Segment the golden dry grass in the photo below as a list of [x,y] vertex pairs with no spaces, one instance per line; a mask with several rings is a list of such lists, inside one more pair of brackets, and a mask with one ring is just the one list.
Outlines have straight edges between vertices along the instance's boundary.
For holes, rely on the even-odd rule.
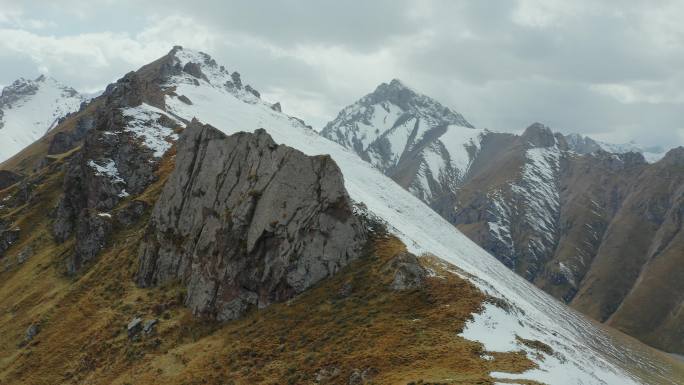
[[[431,258],[421,258],[423,264],[438,272],[438,277],[429,278],[423,289],[396,293],[389,288],[392,277],[382,270],[388,260],[406,248],[397,238],[382,236],[372,242],[365,257],[353,263],[338,274],[293,300],[251,312],[243,319],[223,324],[194,318],[182,305],[184,289],[175,283],[152,289],[138,289],[132,281],[137,268],[137,247],[144,230],[145,219],[131,228],[117,229],[107,248],[84,274],[72,278],[64,275],[64,259],[73,246],[70,242],[60,245],[54,243],[50,234],[50,219],[45,215],[58,201],[62,175],[51,171],[37,191],[38,203],[2,215],[15,217],[24,231],[20,240],[7,254],[8,259],[30,243],[35,254],[25,263],[0,274],[0,384],[312,384],[319,369],[336,368],[337,375],[327,383],[347,383],[353,369],[371,369],[373,384],[443,383],[458,384],[491,384],[494,380],[487,375],[492,371],[519,373],[535,365],[522,352],[491,353],[495,360],[484,360],[481,345],[457,336],[471,315],[479,310],[486,297],[471,284],[446,271]],[[160,319],[156,334],[132,342],[127,337],[124,326],[135,316]],[[172,152],[162,163],[158,181],[138,198],[153,204],[173,166]],[[36,322],[42,330],[27,346],[20,347],[26,328]],[[351,285],[351,293],[343,298],[338,292],[345,283]],[[55,159],[55,168],[65,159]]]

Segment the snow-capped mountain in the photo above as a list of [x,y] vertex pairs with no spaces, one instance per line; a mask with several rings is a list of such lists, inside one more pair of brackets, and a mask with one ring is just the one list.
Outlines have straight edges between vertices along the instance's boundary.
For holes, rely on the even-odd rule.
[[438,102],[407,87],[401,81],[394,79],[389,84],[383,83],[377,89],[341,111],[336,118],[323,128],[322,135],[354,151],[426,202],[436,201],[445,193],[454,189],[463,178],[479,149],[481,138],[486,131],[475,128],[461,115],[442,105]]
[[59,119],[72,112],[76,111],[85,99],[75,90],[62,84],[50,77],[41,76],[34,80],[20,79],[3,89],[0,98],[0,139],[3,143],[0,149],[0,162],[9,158],[45,134],[58,123]]
[[[176,68],[184,68],[163,83],[165,112],[171,116],[186,121],[196,118],[229,134],[263,128],[279,143],[287,144],[309,155],[329,154],[342,169],[347,189],[354,200],[365,205],[369,212],[386,222],[415,254],[431,253],[457,266],[483,290],[514,305],[512,309],[501,311],[495,306],[488,307],[481,315],[477,316],[463,333],[464,337],[482,341],[487,350],[511,350],[520,346],[520,338],[539,339],[561,354],[535,358],[540,368],[518,375],[500,373],[501,378],[524,378],[556,384],[599,383],[607,384],[639,382],[622,368],[636,364],[632,355],[641,357],[640,353],[630,351],[628,347],[612,345],[611,338],[589,321],[554,300],[507,269],[429,208],[374,167],[358,157],[357,152],[326,139],[299,121],[278,111],[252,91],[238,87],[234,77],[215,63],[208,55],[176,47],[165,60]],[[408,126],[415,135],[407,135],[407,144],[398,147],[403,152],[414,147],[420,138],[435,128],[431,123],[450,126],[480,134],[458,115],[447,113],[446,121],[429,114],[406,117],[413,122]],[[372,113],[368,116],[383,122],[388,135],[401,126],[401,102],[394,105],[370,103],[380,115]],[[369,137],[376,132],[372,129],[351,135],[347,145],[357,143],[367,150],[373,147]],[[556,163],[552,155],[531,153],[529,157],[545,162]],[[543,179],[548,171],[541,165],[529,172]],[[363,125],[356,124],[359,130],[365,129]],[[394,89],[403,88],[395,82]],[[362,107],[356,113],[365,114]]]
[[[511,269],[562,301],[573,304],[601,322],[621,323],[623,330],[660,348],[677,350],[670,341],[677,340],[671,329],[662,329],[662,335],[643,332],[655,328],[644,324],[633,313],[619,312],[620,317],[610,318],[628,297],[625,291],[609,296],[585,289],[585,278],[590,271],[598,281],[609,269],[592,267],[595,260],[610,259],[612,255],[625,255],[626,249],[602,246],[612,237],[610,230],[623,229],[623,225],[615,222],[627,197],[645,188],[639,177],[660,168],[662,162],[648,163],[644,158],[648,152],[633,146],[608,145],[580,135],[564,136],[539,123],[533,124],[520,136],[470,128],[466,121],[460,126],[442,122],[432,116],[432,120],[438,122],[423,141],[412,140],[411,131],[400,131],[404,120],[390,117],[402,116],[404,109],[395,108],[389,101],[387,89],[413,96],[417,94],[394,81],[392,86],[386,84],[354,105],[346,108],[322,130],[323,135],[351,149],[420,199]],[[668,188],[669,199],[656,204],[662,209],[653,225],[657,227],[665,225],[666,213],[678,207],[677,199]],[[407,132],[407,150],[398,155],[391,151],[395,147],[389,139],[398,132]],[[646,266],[653,255],[653,250],[645,248],[630,262],[637,266]],[[649,281],[639,277],[639,270],[623,274],[630,286]],[[668,311],[675,311],[677,304],[668,303],[656,318],[671,323]],[[675,281],[676,272],[659,274],[660,281]],[[601,296],[602,309],[598,310],[587,304]],[[444,140],[450,131],[460,133],[460,140]],[[642,234],[653,234],[651,224],[643,223]],[[658,294],[668,298],[676,298],[675,290]],[[647,199],[662,200],[655,195]],[[657,237],[645,242],[657,242]],[[388,163],[382,159],[397,160]]]

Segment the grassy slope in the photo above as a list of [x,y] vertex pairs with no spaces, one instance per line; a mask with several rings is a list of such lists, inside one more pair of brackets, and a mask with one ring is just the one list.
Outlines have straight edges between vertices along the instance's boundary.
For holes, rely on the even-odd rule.
[[[144,228],[144,221],[130,228],[117,229],[112,240],[97,262],[82,275],[74,278],[64,275],[63,261],[73,244],[55,245],[50,234],[50,220],[46,215],[56,203],[61,189],[62,174],[55,171],[63,159],[57,159],[51,169],[46,170],[34,203],[11,212],[0,211],[0,216],[15,219],[22,230],[21,239],[0,262],[11,261],[29,244],[35,252],[25,264],[13,266],[0,274],[0,384],[48,384],[71,383],[106,384],[250,384],[254,383],[289,384],[312,383],[318,370],[326,367],[339,373],[328,383],[347,383],[352,370],[373,368],[373,384],[393,384],[419,381],[464,384],[492,384],[489,372],[521,372],[534,366],[522,352],[492,353],[494,360],[484,360],[481,345],[456,336],[465,323],[487,298],[469,283],[448,272],[435,258],[423,257],[421,262],[438,272],[438,276],[430,278],[423,289],[399,293],[389,290],[390,276],[381,270],[386,262],[405,247],[395,238],[379,237],[369,246],[368,255],[294,300],[251,313],[243,319],[224,324],[195,319],[181,304],[184,290],[176,284],[148,290],[136,288],[132,280],[137,268],[137,246]],[[156,334],[133,342],[126,337],[125,326],[135,315],[160,319]],[[160,169],[160,179],[139,198],[153,203],[173,165],[168,158]],[[28,325],[39,323],[41,331],[27,346],[19,347]],[[338,291],[345,283],[351,283],[352,293],[343,299]],[[11,194],[11,187],[0,196]]]

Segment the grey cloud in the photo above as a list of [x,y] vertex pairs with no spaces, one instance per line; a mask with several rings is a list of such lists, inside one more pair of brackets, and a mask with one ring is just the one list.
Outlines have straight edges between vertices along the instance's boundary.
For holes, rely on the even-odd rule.
[[[1,49],[12,42],[0,42],[0,83],[7,84],[19,76],[36,76],[41,67],[75,87],[101,87],[125,73],[163,54],[175,43],[206,50],[227,66],[242,73],[246,80],[270,96],[280,98],[289,113],[297,115],[320,127],[343,107],[375,88],[379,82],[399,77],[422,92],[435,97],[459,111],[479,126],[499,130],[519,130],[534,121],[541,121],[561,131],[613,136],[616,140],[637,139],[646,144],[681,144],[684,139],[684,119],[680,118],[684,100],[684,30],[678,21],[684,14],[684,6],[674,0],[658,0],[646,3],[637,0],[567,1],[554,0],[480,1],[441,0],[315,1],[278,0],[272,2],[152,0],[146,2],[66,0],[59,5],[23,6],[24,17],[45,21],[46,29],[28,31],[41,39],[41,50]],[[62,47],[81,45],[77,55]],[[88,34],[106,33],[111,35],[85,38]],[[12,26],[2,24],[0,17],[0,32]]]

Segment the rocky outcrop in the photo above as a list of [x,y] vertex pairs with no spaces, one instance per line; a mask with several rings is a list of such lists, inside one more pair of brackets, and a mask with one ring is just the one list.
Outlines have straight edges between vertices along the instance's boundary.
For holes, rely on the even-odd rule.
[[[74,274],[90,261],[94,259],[106,245],[114,224],[110,212],[127,197],[141,194],[157,177],[156,172],[158,161],[153,150],[144,145],[136,133],[127,129],[129,119],[121,109],[138,106],[143,103],[163,105],[163,95],[156,83],[146,80],[142,74],[130,73],[116,83],[108,86],[103,96],[105,105],[97,110],[96,116],[82,118],[84,138],[82,148],[68,160],[63,185],[64,193],[54,212],[53,232],[56,242],[63,242],[72,236],[76,239],[74,252],[66,261],[68,273]],[[144,208],[132,206],[132,211],[122,213],[122,224],[130,223],[140,216]],[[163,115],[158,124],[171,125]]]
[[109,217],[99,215],[111,211],[126,197],[139,194],[156,179],[156,164],[153,160],[152,151],[139,145],[131,136],[124,133],[113,136],[112,132],[120,132],[124,124],[120,115],[113,111],[111,116],[113,120],[105,119],[87,135],[81,151],[69,160],[64,180],[64,194],[57,207],[54,215],[53,234],[59,243],[76,234],[76,249],[73,257],[67,261],[68,271],[74,273],[79,270],[84,263],[94,258],[105,245],[110,229]]
[[10,171],[4,170],[0,170],[0,190],[3,190],[17,183],[22,179],[21,175]]
[[390,285],[391,289],[397,291],[402,291],[420,288],[424,285],[425,280],[428,275],[427,270],[423,268],[416,256],[407,252],[402,252],[390,260],[384,268],[384,271],[392,275],[392,282]]
[[95,122],[93,117],[89,116],[85,116],[79,119],[74,130],[70,131],[61,131],[52,136],[48,150],[48,155],[51,155],[64,153],[76,147],[83,139],[88,131],[93,128]]
[[252,307],[262,307],[294,296],[334,273],[359,255],[366,239],[365,228],[353,211],[339,168],[329,156],[308,156],[291,148],[276,144],[264,130],[227,136],[214,128],[194,121],[184,131],[178,145],[175,169],[167,182],[153,211],[146,236],[140,247],[140,266],[137,279],[138,285],[147,287],[179,278],[187,287],[186,305],[196,314],[224,320],[235,319]]
[[15,243],[19,240],[20,233],[19,229],[4,221],[0,220],[0,259],[4,256],[5,252]]

